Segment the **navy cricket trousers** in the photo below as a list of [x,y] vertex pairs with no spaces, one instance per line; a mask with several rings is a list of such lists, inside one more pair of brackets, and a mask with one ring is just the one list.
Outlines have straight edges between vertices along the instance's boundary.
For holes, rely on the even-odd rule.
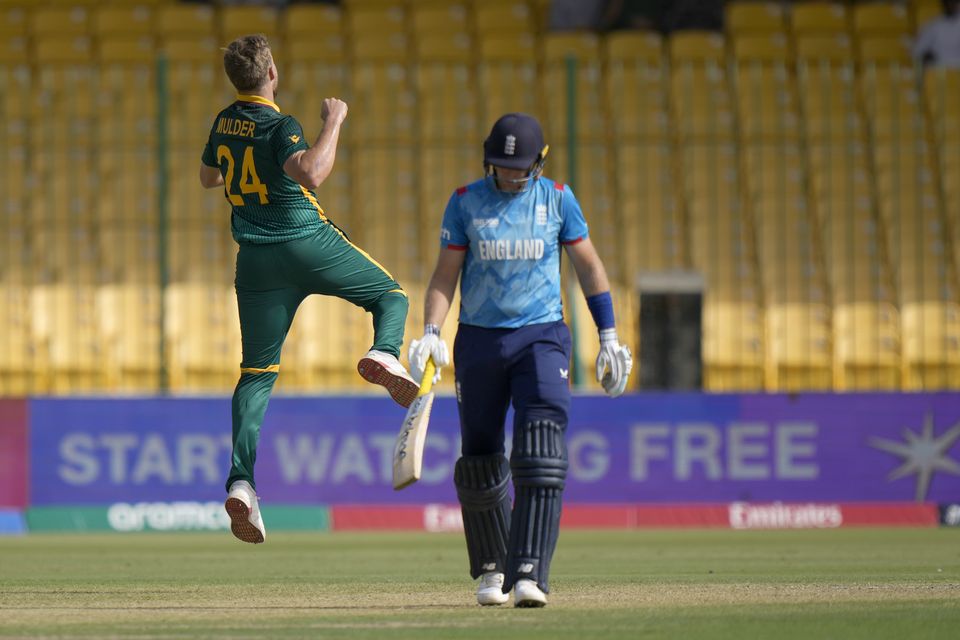
[[530,325],[514,329],[486,328],[463,324],[459,325],[454,345],[455,376],[462,438],[462,454],[466,456],[492,455],[505,452],[505,419],[511,400],[514,408],[514,429],[532,420],[551,420],[566,428],[570,403],[569,379],[571,344],[569,329],[562,321]]

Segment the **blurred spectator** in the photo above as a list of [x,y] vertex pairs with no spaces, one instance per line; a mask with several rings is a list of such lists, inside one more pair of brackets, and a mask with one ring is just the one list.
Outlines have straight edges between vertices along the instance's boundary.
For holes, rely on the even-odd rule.
[[664,10],[665,0],[611,0],[608,13],[610,17],[609,28],[614,30],[627,29],[638,29],[655,30],[661,28],[661,21]]
[[723,20],[724,0],[676,0],[667,3],[662,19],[661,31],[670,32],[678,30],[714,30],[718,31],[723,29]]
[[934,65],[960,68],[960,7],[960,0],[943,0],[943,15],[930,21],[922,27],[914,44],[913,53],[916,60],[925,66]]
[[605,30],[613,19],[611,12],[617,10],[618,0],[552,0],[549,13],[548,28],[553,31],[576,30]]

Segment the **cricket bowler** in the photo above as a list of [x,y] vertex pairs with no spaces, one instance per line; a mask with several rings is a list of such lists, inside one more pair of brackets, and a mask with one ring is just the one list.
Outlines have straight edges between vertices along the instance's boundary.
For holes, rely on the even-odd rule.
[[324,213],[313,192],[333,171],[341,126],[349,111],[345,102],[329,97],[322,103],[323,128],[312,147],[307,144],[300,123],[292,116],[283,114],[275,101],[279,75],[266,37],[248,34],[230,43],[224,51],[224,70],[238,93],[235,101],[217,114],[201,158],[200,181],[205,188],[221,187],[232,209],[231,224],[233,238],[239,244],[235,280],[242,340],[240,377],[232,398],[232,464],[226,486],[229,494],[225,504],[235,537],[250,543],[263,543],[266,531],[258,507],[254,470],[261,425],[280,367],[281,348],[299,305],[310,293],[341,297],[373,315],[374,343],[358,363],[359,374],[368,381],[386,387],[395,402],[409,407],[420,388],[398,361],[408,307],[407,294],[386,269],[350,241]]

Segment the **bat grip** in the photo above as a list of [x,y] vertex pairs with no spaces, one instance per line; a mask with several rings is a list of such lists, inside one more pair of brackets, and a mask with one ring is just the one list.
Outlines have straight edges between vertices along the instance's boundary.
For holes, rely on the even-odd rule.
[[428,394],[430,392],[433,385],[433,380],[436,370],[432,357],[429,357],[425,365],[420,388],[418,392],[418,397]]

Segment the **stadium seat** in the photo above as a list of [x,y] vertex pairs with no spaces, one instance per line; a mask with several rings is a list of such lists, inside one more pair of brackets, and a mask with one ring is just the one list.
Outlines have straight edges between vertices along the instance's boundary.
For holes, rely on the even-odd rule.
[[351,37],[377,37],[385,39],[389,39],[406,34],[406,12],[404,6],[400,3],[385,8],[369,8],[360,6],[347,12],[345,25]]
[[478,145],[448,143],[425,146],[418,155],[417,163],[419,203],[419,215],[418,232],[420,251],[426,269],[432,269],[439,251],[441,222],[447,204],[455,189],[473,182],[483,177],[482,152]]
[[208,283],[172,282],[164,293],[166,314],[163,327],[165,333],[170,390],[182,392],[230,392],[239,377],[239,366],[242,358],[236,297],[233,287]]
[[353,70],[351,76],[351,94],[352,142],[357,143],[412,142],[418,120],[416,112],[415,87],[407,63],[407,39],[403,36],[398,35],[386,39],[375,36],[354,37],[351,42],[354,59]]
[[212,37],[219,38],[215,22],[216,14],[211,6],[188,4],[165,4],[156,9],[156,34],[163,39],[174,38],[188,40],[188,36],[197,38]]
[[18,6],[0,7],[0,36],[5,40],[12,38],[27,36],[28,31],[28,12],[24,7]]
[[495,34],[479,34],[480,59],[478,66],[482,129],[487,131],[500,116],[508,112],[541,113],[538,91],[516,91],[517,83],[527,86],[535,86],[537,78],[535,39],[526,33]]
[[793,303],[769,305],[765,311],[767,344],[765,368],[765,386],[767,391],[822,391],[832,389],[832,336],[830,311],[827,305],[820,303],[793,302]]
[[102,359],[102,343],[97,321],[96,288],[91,284],[63,283],[36,285],[31,288],[32,336],[50,391],[56,394],[90,392],[106,389],[106,373]]
[[94,12],[92,18],[92,33],[98,37],[111,36],[153,36],[154,17],[152,9],[148,6],[140,4],[130,5],[108,5],[98,7]]
[[875,2],[865,2],[855,5],[852,9],[852,26],[854,31],[860,35],[881,33],[886,34],[905,34],[911,31],[910,18],[906,7],[899,4],[879,1]]
[[401,283],[420,278],[419,229],[416,174],[418,152],[411,146],[368,146],[353,150],[351,167],[353,202],[363,203],[363,207],[355,208],[349,220],[344,222],[351,239],[380,263]]
[[927,23],[934,19],[943,15],[942,3],[941,0],[914,0],[911,3],[913,18],[914,31],[918,31],[924,27]]
[[606,72],[602,75],[609,112],[609,128],[613,140],[634,142],[642,138],[665,139],[670,133],[667,75],[664,69],[663,42],[659,34],[635,32],[616,32],[607,36],[604,43],[606,58]]
[[902,311],[903,331],[903,385],[905,390],[956,389],[960,386],[960,310],[955,293],[949,301],[929,299],[903,305]]
[[533,14],[527,2],[520,0],[472,0],[474,24],[478,34],[494,34],[519,33],[532,34],[536,31]]
[[232,6],[228,5],[220,8],[219,13],[219,27],[220,41],[225,44],[240,36],[259,33],[264,35],[272,42],[276,40],[279,33],[278,13],[273,8],[262,6]]
[[[311,145],[322,130],[323,120],[321,116],[323,100],[328,96],[342,97],[352,108],[353,104],[350,89],[350,67],[346,64],[347,54],[342,36],[335,34],[301,34],[287,37],[284,41],[285,47],[280,54],[283,68],[281,81],[283,85],[279,106],[283,112],[293,114],[302,125],[305,136]],[[354,129],[348,125],[341,132],[341,145],[349,141]]]
[[619,179],[615,181],[616,199],[620,215],[620,228],[623,256],[625,282],[633,282],[637,272],[680,269],[686,266],[686,236],[681,216],[674,175],[675,167],[673,146],[667,141],[650,141],[633,144],[622,143],[612,148],[616,158],[616,174]]
[[728,32],[735,35],[752,32],[768,33],[783,31],[785,27],[785,18],[783,8],[778,4],[771,2],[735,1],[725,5],[725,27]]
[[411,8],[411,20],[413,32],[419,36],[431,34],[454,33],[461,33],[466,34],[468,30],[468,23],[469,9],[467,4],[463,2],[449,2],[442,0],[438,2],[415,2]]
[[97,288],[98,330],[102,338],[103,350],[102,361],[105,372],[106,384],[111,391],[146,393],[151,393],[160,388],[161,358],[160,340],[162,321],[160,311],[160,290],[155,281],[149,284],[144,282],[106,284]]
[[[2,282],[0,286],[0,326],[4,327],[0,335],[0,395],[7,397],[23,397],[30,394],[43,393],[46,389],[38,388],[35,373],[39,367],[36,357],[38,350],[33,342],[32,323],[32,299],[30,286],[20,283]],[[11,256],[4,245],[4,256]]]
[[900,386],[900,319],[896,309],[892,305],[872,302],[836,303],[833,311],[835,355],[834,360],[834,388],[838,391],[867,390],[897,390]]
[[[601,83],[601,68],[599,40],[596,34],[565,32],[545,35],[542,39],[544,70],[540,75],[541,92],[545,99],[546,118],[543,124],[547,137],[557,143],[567,140],[571,124],[568,120],[568,98],[572,95],[576,96],[574,125],[578,139],[585,141],[606,140],[606,115],[603,105],[603,91]],[[574,66],[573,87],[568,86],[571,60]]]
[[703,310],[703,333],[702,354],[704,370],[704,388],[710,392],[762,390],[764,385],[764,362],[763,317],[762,310],[754,303],[744,300],[735,300],[713,297],[708,291]]
[[482,139],[478,113],[479,108],[472,69],[472,51],[470,38],[462,33],[440,34],[421,35],[416,42],[416,62],[415,75],[417,85],[420,129],[419,138],[422,144],[450,143]]
[[30,36],[37,37],[55,36],[59,37],[74,36],[87,36],[90,32],[90,12],[87,8],[80,6],[73,7],[39,7],[32,10],[29,15],[28,29]]
[[285,40],[296,38],[307,40],[320,37],[341,35],[343,31],[343,11],[337,6],[301,3],[288,5],[280,14],[280,21]]
[[811,34],[841,34],[846,32],[849,24],[846,8],[843,4],[831,2],[797,2],[792,4],[790,12],[790,27],[795,35]]

